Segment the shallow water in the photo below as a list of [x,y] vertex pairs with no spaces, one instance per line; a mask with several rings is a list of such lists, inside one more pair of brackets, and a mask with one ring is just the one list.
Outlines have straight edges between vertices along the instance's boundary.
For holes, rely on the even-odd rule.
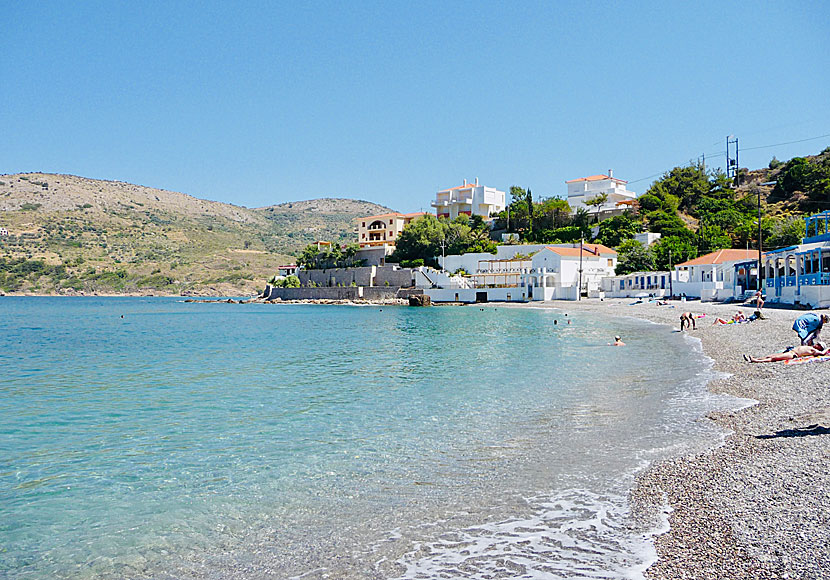
[[[607,320],[553,310],[493,307],[435,308],[206,304],[142,298],[3,298],[0,303],[0,575],[12,578],[90,577],[177,578],[275,577],[334,578],[635,577],[652,556],[647,532],[631,522],[626,497],[636,473],[651,461],[713,443],[720,435],[698,417],[727,401],[706,394],[709,365],[696,345],[660,326],[629,319]],[[616,333],[623,336],[624,349],[605,346]]]

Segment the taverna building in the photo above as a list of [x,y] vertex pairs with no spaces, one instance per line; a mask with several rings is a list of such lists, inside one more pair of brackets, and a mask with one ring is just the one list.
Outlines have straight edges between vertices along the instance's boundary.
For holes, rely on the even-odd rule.
[[446,256],[440,260],[445,272],[450,273],[464,270],[463,284],[457,283],[458,277],[444,279],[443,285],[431,280],[424,284],[423,279],[418,282],[425,287],[425,292],[436,302],[537,301],[558,299],[575,301],[581,295],[599,296],[603,278],[613,275],[617,260],[617,252],[600,244],[556,244],[552,245],[524,245],[500,246],[496,255],[482,253]]
[[775,303],[808,305],[812,308],[830,307],[830,210],[805,218],[805,235],[801,244],[778,249],[764,254],[762,271],[768,301]]

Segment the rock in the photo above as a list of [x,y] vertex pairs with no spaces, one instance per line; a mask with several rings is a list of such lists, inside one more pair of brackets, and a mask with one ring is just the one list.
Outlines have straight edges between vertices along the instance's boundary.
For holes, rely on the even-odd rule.
[[409,305],[412,306],[424,307],[425,306],[431,306],[431,298],[427,295],[413,295],[409,296]]

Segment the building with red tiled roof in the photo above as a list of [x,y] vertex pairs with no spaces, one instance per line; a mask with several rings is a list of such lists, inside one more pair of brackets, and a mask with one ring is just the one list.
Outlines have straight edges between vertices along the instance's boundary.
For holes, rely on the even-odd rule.
[[414,220],[429,214],[425,212],[417,212],[404,214],[399,212],[392,212],[378,215],[356,218],[358,226],[357,232],[359,248],[380,248],[385,250],[384,255],[388,255],[394,250],[396,241],[405,226]]
[[463,185],[450,188],[437,192],[435,200],[430,205],[436,209],[436,216],[440,218],[455,219],[458,215],[465,214],[469,216],[478,215],[488,220],[494,215],[506,209],[505,192],[479,184],[477,177],[474,183],[468,183],[465,178]]
[[736,264],[757,259],[758,254],[757,250],[735,249],[722,249],[675,265],[673,274],[674,294],[706,300],[723,300],[734,296],[737,273],[735,269]]
[[[621,213],[626,209],[632,206],[636,198],[636,193],[626,189],[627,181],[613,177],[613,171],[609,170],[608,174],[585,177],[566,181],[568,198],[568,203],[573,211],[582,208],[597,214],[600,219]],[[588,205],[586,203],[603,194],[608,195],[607,201],[598,208]]]

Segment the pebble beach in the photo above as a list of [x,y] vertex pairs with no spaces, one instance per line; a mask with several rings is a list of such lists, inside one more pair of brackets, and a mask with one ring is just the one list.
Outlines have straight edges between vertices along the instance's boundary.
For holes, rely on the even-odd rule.
[[[738,309],[750,316],[755,306],[673,301],[666,307],[651,301],[633,305],[634,299],[549,303],[567,312],[587,312],[610,317],[635,317],[666,325],[666,332],[678,332],[680,312],[691,311],[697,316],[697,328],[687,332],[700,340],[705,354],[714,360],[714,369],[722,374],[708,385],[711,392],[750,399],[758,402],[734,412],[713,413],[702,420],[713,421],[727,432],[723,445],[703,453],[654,464],[639,480],[631,499],[645,518],[668,506],[670,531],[655,538],[659,560],[646,571],[647,579],[784,578],[813,579],[830,578],[830,363],[796,364],[775,363],[753,364],[744,361],[742,355],[763,356],[800,343],[791,324],[803,311],[765,307],[764,319],[744,324],[714,325],[715,317],[730,318]],[[830,339],[830,329],[823,338]]]

